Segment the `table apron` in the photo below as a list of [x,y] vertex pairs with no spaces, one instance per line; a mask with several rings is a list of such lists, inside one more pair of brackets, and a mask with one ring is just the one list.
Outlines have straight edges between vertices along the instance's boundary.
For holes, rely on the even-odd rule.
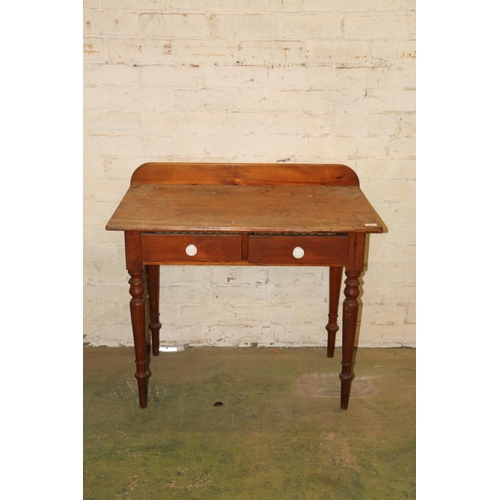
[[242,249],[245,240],[242,234],[222,234],[185,233],[173,234],[143,233],[141,238],[143,264],[214,265],[251,265],[302,266],[344,266],[348,263],[349,245],[349,235],[320,236],[314,235],[291,235],[249,234],[248,239],[248,257]]

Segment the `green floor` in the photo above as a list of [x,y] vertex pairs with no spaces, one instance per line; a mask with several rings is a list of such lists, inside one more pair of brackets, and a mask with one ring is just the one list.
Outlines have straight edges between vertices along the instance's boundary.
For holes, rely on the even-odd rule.
[[339,391],[340,349],[331,360],[326,357],[326,349],[258,349],[191,348],[179,353],[164,353],[152,358],[148,409],[140,409],[138,403],[133,348],[84,348],[84,499],[301,499],[385,500],[415,498],[415,349],[358,349],[350,405],[347,411],[339,410]]

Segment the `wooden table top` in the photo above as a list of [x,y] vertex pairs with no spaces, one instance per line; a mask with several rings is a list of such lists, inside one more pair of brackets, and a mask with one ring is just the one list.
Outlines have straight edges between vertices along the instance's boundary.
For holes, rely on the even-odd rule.
[[252,186],[244,185],[174,185],[133,183],[106,226],[107,230],[128,230],[148,232],[191,231],[257,232],[350,232],[383,233],[383,223],[358,186],[303,185]]

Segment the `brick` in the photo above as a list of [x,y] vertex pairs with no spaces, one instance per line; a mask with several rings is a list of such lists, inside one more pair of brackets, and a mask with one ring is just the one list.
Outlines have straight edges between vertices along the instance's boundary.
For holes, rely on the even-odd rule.
[[279,16],[277,19],[279,38],[296,39],[300,40],[309,38],[316,39],[329,39],[343,38],[341,25],[342,21],[342,16],[329,13],[305,14],[292,14],[285,16]]
[[[85,241],[83,246],[84,258],[88,263],[92,263],[96,262],[102,265],[107,263],[122,262],[123,260],[123,248],[119,247],[116,242],[112,242],[112,237],[109,242],[104,243],[97,240],[95,241]],[[104,226],[101,221],[103,233],[105,232],[111,234],[119,234],[111,231],[105,231]],[[123,243],[123,235],[120,235],[119,240]],[[112,211],[111,210],[109,215],[111,216]]]
[[[406,263],[411,264],[415,262],[415,245],[395,242],[395,243],[388,242],[381,246],[376,247],[374,246],[370,249],[371,257],[374,261],[386,263]],[[392,236],[388,233],[384,234],[385,240],[391,241],[390,240]]]
[[[301,109],[307,113],[324,113],[347,110],[352,110],[355,103],[364,99],[366,92],[362,89],[352,89],[342,90],[334,89],[324,90],[322,89],[318,90],[312,89],[301,93],[300,94]],[[362,104],[360,109],[363,109]]]
[[375,68],[367,67],[339,67],[334,69],[334,85],[336,89],[347,89],[351,90],[356,89],[365,89],[373,87],[367,83],[371,72],[375,71]]
[[204,11],[206,7],[206,3],[205,0],[190,0],[188,3],[184,0],[140,0],[140,5],[137,6],[142,12],[151,11],[158,11],[162,12],[169,11],[174,11],[187,9],[191,12],[195,12]]
[[216,15],[212,17],[213,29],[213,34],[215,38],[223,38],[243,40],[274,39],[280,37],[276,16],[273,15],[252,14],[248,15]]
[[183,149],[181,144],[177,137],[173,135],[164,135],[162,136],[154,136],[148,137],[144,139],[144,150],[150,155],[154,158],[155,156],[159,162],[161,157],[175,151],[176,155]]
[[408,263],[405,267],[404,272],[404,280],[405,284],[416,284],[416,266],[414,265],[408,265]]
[[93,32],[93,27],[92,12],[88,10],[85,9],[83,13],[83,35],[91,35]]
[[368,321],[370,325],[399,325],[405,323],[406,313],[406,306],[390,305],[378,305],[377,307],[371,308],[370,312],[370,316],[368,317]]
[[[257,2],[253,0],[191,0],[187,2],[184,0],[141,0],[140,6],[143,11],[156,10],[163,11],[167,10],[181,12],[226,13],[250,13],[254,12],[259,13],[263,11],[273,12],[275,11],[280,12],[297,11],[301,9],[302,5],[302,0],[269,0],[265,3]],[[328,4],[331,0],[316,1],[315,3],[324,3]]]
[[[95,222],[106,223],[118,205],[119,202],[125,191],[115,187],[113,192],[110,194],[109,199],[105,202],[96,202],[84,198],[84,216],[86,221],[91,222]],[[123,243],[123,236],[113,232],[115,240],[114,245],[115,246]],[[125,183],[124,187],[126,187]]]
[[325,302],[324,290],[315,284],[305,284],[298,287],[297,286],[281,287],[276,284],[271,282],[268,286],[268,290],[269,300],[276,304],[282,305],[301,304],[307,307],[307,304],[321,304]]
[[99,269],[97,263],[91,263],[89,264],[84,264],[83,267],[83,278],[84,284],[96,283],[100,281]]
[[325,280],[327,279],[327,275],[325,274],[326,268],[313,266],[295,267],[281,267],[267,267],[268,280],[275,288],[287,288],[291,286],[305,286],[316,285],[323,288],[321,293],[326,294],[326,290]]
[[112,86],[133,86],[137,84],[139,72],[136,68],[129,66],[119,64],[115,65],[101,64],[89,64],[85,67],[84,76],[84,85],[91,86],[107,85]]
[[145,13],[139,15],[140,31],[145,35],[151,36],[187,38],[191,39],[200,38],[210,38],[210,30],[208,17],[200,14],[175,14]]
[[204,281],[197,284],[191,283],[186,285],[168,284],[168,287],[162,286],[160,290],[160,313],[161,311],[162,303],[165,302],[171,305],[178,306],[183,306],[187,304],[194,305],[210,305],[209,292],[210,283],[206,281]]
[[84,10],[85,9],[99,9],[101,0],[84,0],[83,3]]
[[146,87],[164,87],[183,88],[200,87],[202,84],[202,75],[199,68],[188,66],[170,66],[156,65],[141,68],[141,74],[139,80],[140,85]]
[[205,83],[207,87],[234,87],[238,88],[253,87],[262,87],[267,85],[268,71],[267,67],[253,66],[213,66],[211,65],[204,68],[204,73]]
[[173,61],[172,50],[172,44],[169,40],[163,39],[150,39],[142,37],[122,38],[108,38],[106,42],[107,58],[108,62],[115,62],[136,63],[140,64],[147,63],[161,64],[162,63],[170,63]]
[[[114,179],[105,179],[101,179],[100,182],[91,189],[84,188],[84,198],[85,202],[102,202],[104,203],[109,202],[110,199],[114,199],[112,193],[116,192],[115,193],[116,199],[118,202],[120,199],[120,193],[116,191],[117,181]],[[100,240],[105,241],[107,237],[101,236]],[[115,210],[110,209],[109,217],[111,216],[111,212]]]
[[330,12],[333,10],[337,11],[335,4],[336,0],[307,0],[302,2],[300,6],[300,11],[313,12]]
[[[326,337],[326,332],[325,327],[328,320],[328,305],[326,301],[321,303],[311,304],[305,304],[302,306],[297,305],[293,309],[293,317],[291,323],[299,325],[314,324],[318,325],[317,331]],[[339,308],[340,317],[342,315],[340,306]]]
[[297,137],[295,150],[298,156],[306,158],[337,157],[343,154],[354,154],[356,151],[357,140],[351,137],[342,137],[328,134],[317,136],[311,136]]
[[[104,9],[128,10],[135,11],[136,9],[137,0],[102,0],[102,8]],[[139,0],[139,4],[141,4],[143,0]]]
[[154,88],[150,87],[144,88],[121,88],[116,86],[106,88],[106,94],[110,109],[122,111],[138,111],[163,112],[172,110],[172,102],[174,90],[166,88]]
[[104,49],[104,42],[103,38],[89,37],[84,37],[83,44],[83,52],[85,61],[103,61],[105,56]]
[[[381,304],[392,304],[405,306],[415,304],[415,285],[403,283],[404,284],[395,283],[388,287],[386,283],[382,284],[371,283],[370,287],[364,287],[363,299],[363,303],[370,304],[376,304],[376,308]],[[364,314],[362,318],[367,318]]]
[[110,305],[113,306],[113,304],[107,303],[92,303],[84,305],[84,313],[83,318],[84,322],[89,321],[93,321],[99,324],[103,324],[113,322],[118,322],[123,323],[130,319],[130,315],[128,315],[128,318],[123,316],[123,308],[120,310],[121,314],[110,317],[109,313]]
[[[207,39],[203,40],[192,40],[174,39],[172,42],[172,57],[176,63],[205,64],[213,64],[217,63],[226,64],[234,64],[242,60],[247,62],[254,57],[254,52],[251,48],[252,42],[246,42],[211,40]],[[261,58],[256,61],[256,65],[263,62],[268,58]],[[261,50],[268,52],[265,46]]]
[[348,65],[352,66],[367,65],[371,59],[371,44],[367,41],[323,40],[308,39],[304,42],[304,46],[301,51],[295,51],[298,56],[294,58],[294,52],[291,52],[288,58],[288,63],[300,63],[305,62],[309,64],[315,64]]
[[[195,132],[201,132],[206,131],[207,123],[207,113],[192,111],[182,112],[184,111],[174,111],[167,113],[160,111],[144,111],[143,115],[143,131],[146,136],[153,136],[165,134],[167,135],[175,133],[182,134],[187,134]],[[214,126],[216,129],[216,122]]]
[[285,324],[290,322],[293,316],[294,311],[291,306],[278,306],[267,301],[255,301],[245,306],[239,305],[237,309],[238,325],[260,327],[264,324],[269,324],[273,323],[278,324]]
[[[130,277],[126,269],[125,264],[125,252],[123,252],[123,259],[114,263],[108,263],[104,265],[100,265],[98,268],[98,272],[99,282],[104,283],[112,283],[121,284],[126,287]],[[126,314],[122,314],[123,319],[130,319],[130,313],[128,304],[122,304],[126,309]]]
[[288,111],[291,109],[298,109],[300,99],[302,92],[298,90],[260,89],[238,89],[230,95],[225,94],[227,99],[233,98],[235,108],[244,111],[261,111],[271,112]]
[[[95,328],[95,331],[91,332],[86,339],[86,341],[90,342],[90,345],[96,347],[100,346],[117,347],[129,347],[133,346],[133,338],[130,329],[130,325],[125,322],[111,322],[101,323],[98,327],[94,322],[90,322],[91,324],[88,328]],[[88,331],[84,324],[84,331]]]
[[[405,264],[399,263],[394,264],[392,263],[378,263],[375,265],[370,265],[369,273],[371,282],[383,285],[387,283],[405,283],[404,276]],[[369,257],[369,263],[370,261],[370,255]],[[392,227],[390,230],[392,231]]]
[[363,333],[369,332],[371,341],[364,340],[362,335],[360,334],[359,347],[384,348],[410,346],[407,340],[408,337],[414,338],[415,333],[415,329],[414,325],[369,325],[369,327],[363,327]]
[[189,306],[184,306],[179,309],[181,314],[180,319],[183,325],[192,323],[213,325],[214,324],[236,324],[236,312],[233,310],[229,310],[225,308],[221,310],[215,307]]
[[[268,276],[270,268],[266,266],[262,267],[246,266],[232,266],[228,267],[224,266],[212,266],[210,278],[212,284],[220,284],[225,285],[235,283],[233,284],[249,285],[257,289],[261,289],[266,287],[269,280]],[[256,307],[254,302],[251,307]]]
[[354,89],[358,88],[367,89],[398,88],[402,89],[408,87],[415,88],[415,73],[414,69],[406,66],[392,67],[373,67],[339,67],[334,70],[334,84],[337,89],[343,89],[345,88]]
[[93,132],[137,130],[141,128],[141,116],[137,113],[106,111],[85,111],[84,116],[85,130]]
[[323,89],[333,86],[333,71],[331,67],[327,66],[321,66],[319,67],[312,67],[274,68],[269,70],[269,87],[272,88],[291,90],[292,89],[310,89],[319,88]]
[[[193,284],[198,287],[203,283],[207,284],[211,282],[211,268],[206,266],[171,266],[160,268],[161,277],[160,280],[162,291],[168,297],[169,294],[168,290],[171,285],[192,286]],[[207,302],[208,300],[208,292],[207,294]]]
[[343,36],[347,39],[365,40],[388,39],[401,39],[414,38],[414,34],[412,28],[413,17],[404,14],[384,15],[371,15],[362,15],[354,16],[346,15],[343,19]]
[[[100,242],[110,246],[109,249],[110,250],[116,246],[116,233],[113,231],[106,231],[103,222],[95,222],[85,221],[83,227],[83,233],[84,241]],[[99,264],[99,268],[102,267],[100,262],[96,262]],[[121,240],[123,235],[120,234]],[[122,259],[122,263],[125,261]]]
[[403,10],[414,11],[416,10],[416,0],[401,0],[401,7],[399,7]]
[[414,87],[415,81],[412,88],[384,90],[383,89],[373,92],[374,97],[378,102],[376,108],[377,110],[394,111],[414,111],[416,108],[416,92]]
[[[262,66],[302,64],[308,63],[313,64],[323,64],[331,61],[326,54],[323,59],[324,51],[317,51],[314,46],[310,51],[306,46],[307,42],[314,43],[314,39],[309,41],[285,40],[264,40],[219,39],[215,40],[173,40],[172,45],[172,53],[176,62],[190,63],[195,64],[217,63],[225,65],[231,64],[247,66]],[[329,45],[325,43],[326,48]]]
[[130,181],[131,176],[137,167],[144,163],[145,157],[136,156],[138,157],[128,156],[126,158],[120,157],[111,157],[107,156],[102,158],[103,162],[102,169],[103,175],[110,179],[124,181]]
[[356,140],[356,146],[355,155],[359,157],[386,157],[388,154],[388,137],[371,137],[368,136],[361,139],[363,140]]
[[379,0],[375,1],[371,0],[357,0],[354,2],[350,0],[334,0],[334,7],[337,12],[364,12],[371,13],[373,12],[396,11],[400,9],[401,0]]
[[362,181],[362,185],[370,179],[414,179],[416,166],[414,159],[380,159],[367,158],[356,160],[356,172]]
[[379,214],[383,220],[389,220],[400,223],[403,223],[407,221],[414,221],[416,216],[415,209],[415,202],[412,200],[402,200],[399,198],[383,204],[379,204]]
[[233,93],[229,93],[225,90],[213,89],[187,90],[178,89],[174,91],[172,106],[173,110],[184,111],[216,111],[229,110],[233,108],[235,98]]
[[397,130],[397,121],[395,116],[391,114],[378,114],[372,113],[368,114],[352,113],[345,112],[343,113],[337,113],[335,117],[335,130],[338,135],[360,137],[371,136],[375,137],[380,136],[394,135]]
[[139,21],[137,13],[129,12],[107,11],[94,11],[93,15],[94,33],[106,35],[133,35],[139,33]]
[[405,113],[400,116],[398,120],[398,137],[409,137],[416,138],[416,115],[413,111],[413,113]]
[[385,179],[381,180],[377,179],[373,179],[368,182],[363,182],[363,190],[368,198],[373,202],[392,200],[415,200],[415,180],[407,179]]
[[143,154],[144,148],[144,140],[142,137],[132,136],[119,136],[97,135],[90,135],[86,141],[88,151],[103,155],[122,156],[137,156]]
[[236,306],[240,304],[247,305],[256,300],[266,300],[267,296],[267,289],[253,285],[239,284],[230,283],[232,284],[215,284],[210,289],[210,303],[216,307],[220,307],[220,304],[234,305]]
[[91,303],[108,303],[125,304],[130,301],[130,296],[128,290],[129,287],[125,284],[108,284],[98,283],[100,284],[90,285],[86,287],[86,302]]
[[389,147],[389,154],[394,157],[415,157],[416,153],[416,143],[414,137],[401,137],[390,142]]
[[303,135],[307,134],[314,135],[320,135],[332,130],[334,117],[329,113],[316,114],[296,113],[287,113],[279,112],[270,116],[257,114],[261,125],[267,123],[274,133],[285,134],[294,134]]
[[[160,321],[162,324],[162,328],[160,331],[160,345],[170,345],[174,343],[181,346],[184,342],[180,341],[178,343],[176,338],[172,335],[172,332],[184,328],[189,328],[189,325],[184,325],[180,320],[180,306],[176,305],[171,305],[168,303],[160,303]],[[125,312],[126,316],[130,316],[129,306]]]
[[108,102],[106,93],[102,87],[90,87],[86,86],[83,90],[83,110],[99,110],[108,109]]
[[410,88],[415,88],[416,82],[416,74],[414,65],[403,65],[387,68],[382,67],[380,68],[376,68],[369,73],[367,84],[369,88],[403,88],[401,89]]
[[376,66],[391,65],[399,65],[406,64],[414,67],[416,60],[416,40],[403,40],[399,41],[391,40],[376,40],[371,42],[371,64]]

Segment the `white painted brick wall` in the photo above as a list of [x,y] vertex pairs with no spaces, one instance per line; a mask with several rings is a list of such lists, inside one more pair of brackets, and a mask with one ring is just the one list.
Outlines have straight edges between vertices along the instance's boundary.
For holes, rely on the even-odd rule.
[[[360,346],[415,346],[415,0],[179,0],[84,0],[84,199],[85,290],[84,321],[85,342],[95,345],[132,345],[128,303],[129,299],[122,233],[103,230],[126,189],[134,168],[147,161],[171,161],[274,162],[285,159],[294,162],[341,162],[353,167],[358,174],[364,191],[390,230],[387,234],[370,236],[368,271],[363,277]],[[161,268],[161,314],[163,342],[199,345],[326,345],[328,274],[326,268],[262,267],[176,267]]]

